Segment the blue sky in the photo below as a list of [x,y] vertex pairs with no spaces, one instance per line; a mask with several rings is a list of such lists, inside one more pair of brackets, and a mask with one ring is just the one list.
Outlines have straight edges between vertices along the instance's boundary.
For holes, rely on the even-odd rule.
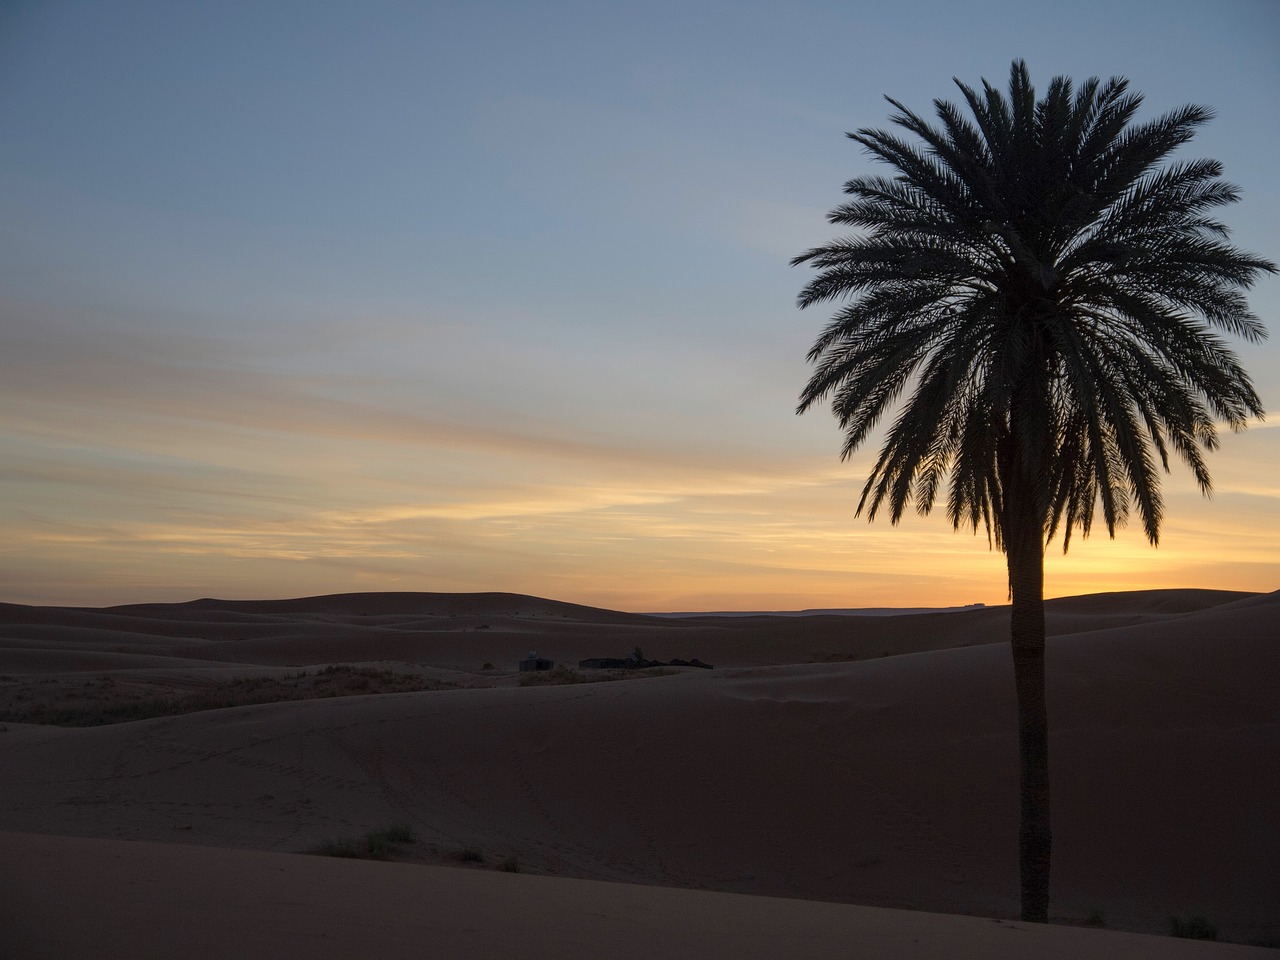
[[[924,112],[934,97],[956,99],[952,78],[1004,84],[1012,58],[1026,58],[1035,80],[1124,74],[1146,97],[1146,117],[1189,101],[1212,105],[1218,116],[1180,156],[1216,156],[1244,198],[1224,214],[1241,248],[1280,258],[1275,157],[1280,151],[1280,6],[1268,0],[1189,3],[659,3],[18,2],[0,17],[0,600],[93,604],[216,595],[275,596],[350,590],[513,590],[635,610],[998,602],[1006,596],[1001,562],[981,538],[952,533],[942,517],[871,526],[851,516],[869,455],[839,463],[839,435],[825,410],[794,416],[806,351],[827,315],[793,307],[807,274],[787,260],[833,235],[823,216],[868,163],[843,132],[887,123],[886,93]],[[1225,443],[1211,461],[1218,492],[1207,502],[1175,468],[1161,548],[1150,550],[1136,531],[1089,541],[1050,563],[1049,593],[1152,586],[1280,587],[1280,343],[1239,346],[1273,420]],[[1275,331],[1280,281],[1268,277],[1250,294],[1255,310]]]

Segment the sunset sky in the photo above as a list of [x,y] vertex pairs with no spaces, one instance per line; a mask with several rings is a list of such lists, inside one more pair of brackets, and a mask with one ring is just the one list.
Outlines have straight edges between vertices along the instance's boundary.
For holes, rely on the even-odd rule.
[[[1024,58],[1041,90],[1053,76],[1125,75],[1146,97],[1145,118],[1190,101],[1212,106],[1218,116],[1179,157],[1217,157],[1244,199],[1223,212],[1238,247],[1280,259],[1280,4],[1267,0],[1042,3],[656,0],[648,3],[548,2],[13,0],[0,8],[0,601],[89,605],[201,597],[277,597],[363,590],[512,591],[635,611],[939,605],[1006,601],[1004,562],[981,535],[952,531],[943,515],[869,524],[853,512],[875,445],[841,464],[839,432],[827,408],[795,416],[807,350],[831,311],[794,307],[809,272],[787,260],[839,233],[824,220],[845,181],[872,168],[844,131],[887,124],[886,94],[926,113],[933,98],[958,99],[952,78],[1005,86],[1011,59]],[[1050,551],[1049,595],[1155,587],[1280,588],[1280,278],[1268,277],[1249,294],[1272,339],[1237,346],[1271,416],[1211,455],[1216,494],[1204,500],[1180,464],[1166,482],[1167,518],[1156,550],[1134,529]]]

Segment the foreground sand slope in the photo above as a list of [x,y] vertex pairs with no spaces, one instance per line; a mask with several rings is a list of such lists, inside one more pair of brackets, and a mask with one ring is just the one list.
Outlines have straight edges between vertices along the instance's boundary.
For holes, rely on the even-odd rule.
[[591,960],[595,958],[697,960],[710,957],[893,960],[951,960],[961,956],[991,960],[1184,960],[1275,956],[1269,950],[1056,926],[1043,927],[968,917],[630,885],[157,844],[0,834],[0,954],[34,960],[255,960],[348,960],[353,957],[404,958],[438,957]]
[[[12,724],[0,737],[0,827],[20,831],[297,851],[403,820],[421,837],[412,855],[426,862],[447,862],[466,846],[482,852],[490,864],[515,856],[527,872],[995,916],[1016,916],[1016,743],[1011,668],[1006,644],[987,644],[853,662],[698,671],[666,678],[556,687],[475,689],[266,705],[74,731]],[[1077,922],[1100,910],[1113,928],[1160,932],[1171,915],[1205,914],[1231,939],[1280,941],[1280,713],[1275,698],[1280,671],[1274,628],[1280,597],[1273,594],[1140,619],[1131,627],[1070,633],[1051,641],[1049,663],[1055,832],[1054,915]]]

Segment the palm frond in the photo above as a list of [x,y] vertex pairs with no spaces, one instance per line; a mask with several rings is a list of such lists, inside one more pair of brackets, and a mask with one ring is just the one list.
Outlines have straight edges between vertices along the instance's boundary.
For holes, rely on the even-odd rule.
[[978,89],[955,80],[963,102],[933,101],[934,122],[890,97],[892,132],[864,127],[847,135],[892,174],[857,176],[843,186],[849,199],[832,210],[829,221],[853,232],[794,258],[818,271],[797,298],[801,308],[836,300],[841,304],[808,353],[813,368],[797,410],[829,401],[845,437],[840,455],[850,457],[887,421],[882,444],[861,492],[856,511],[872,520],[883,511],[896,523],[910,506],[927,515],[945,492],[947,517],[954,526],[984,527],[993,545],[1004,549],[1009,523],[1038,523],[1047,541],[1089,535],[1098,514],[1110,535],[1136,511],[1148,539],[1156,544],[1164,510],[1159,477],[1176,458],[1189,467],[1204,493],[1212,489],[1204,454],[1216,447],[1218,422],[1236,430],[1264,412],[1247,374],[1220,333],[1256,342],[1267,334],[1242,293],[1276,264],[1235,248],[1215,212],[1240,198],[1214,159],[1169,160],[1213,115],[1205,106],[1188,105],[1141,123],[1136,118],[1143,101],[1124,78],[1053,79],[1038,98],[1025,63],[1013,62],[1006,93],[984,80]]

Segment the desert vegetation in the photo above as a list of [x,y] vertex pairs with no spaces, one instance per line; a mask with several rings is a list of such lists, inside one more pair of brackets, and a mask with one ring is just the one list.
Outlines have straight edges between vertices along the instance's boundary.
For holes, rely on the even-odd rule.
[[1257,343],[1267,334],[1241,292],[1277,265],[1227,244],[1228,230],[1211,213],[1239,198],[1215,160],[1169,161],[1213,115],[1205,106],[1187,105],[1143,123],[1135,119],[1143,100],[1122,77],[1075,84],[1061,75],[1038,97],[1025,62],[1013,62],[1007,95],[984,80],[980,91],[957,81],[965,106],[935,99],[936,125],[891,98],[898,133],[866,127],[848,135],[891,175],[855,177],[843,189],[852,199],[831,211],[829,221],[855,232],[794,258],[820,272],[800,293],[799,306],[843,301],[808,353],[815,370],[800,396],[800,412],[828,399],[845,437],[841,455],[847,458],[874,436],[882,417],[893,418],[856,509],[871,520],[885,512],[895,525],[909,508],[926,515],[942,497],[951,525],[981,530],[1005,554],[1011,600],[1011,641],[1018,706],[1021,818],[1019,834],[1022,919],[1048,920],[1051,841],[1045,660],[1044,555],[1059,533],[1065,552],[1073,531],[1087,537],[1097,516],[1110,536],[1134,514],[1155,546],[1164,512],[1157,464],[1168,471],[1172,453],[1188,466],[1205,495],[1212,487],[1203,453],[1217,448],[1217,423],[1238,431],[1264,411],[1248,375],[1219,333]]
[[74,727],[95,726],[256,704],[346,696],[451,689],[456,685],[407,672],[340,664],[282,675],[242,677],[190,686],[161,678],[149,680],[103,674],[83,679],[71,674],[53,677],[0,677],[0,721]]
[[309,852],[318,855],[345,858],[384,860],[390,859],[400,846],[416,842],[413,828],[409,823],[398,822],[376,830],[371,831],[356,839],[333,840],[325,841]]

